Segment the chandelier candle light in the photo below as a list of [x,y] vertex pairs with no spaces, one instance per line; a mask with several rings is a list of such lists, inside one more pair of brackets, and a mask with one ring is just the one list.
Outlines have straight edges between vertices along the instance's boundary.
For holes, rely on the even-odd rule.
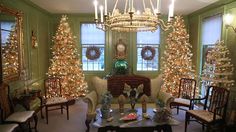
[[[145,0],[142,0],[143,9],[142,13],[134,8],[134,0],[125,0],[124,10],[122,14],[119,9],[117,7],[119,0],[116,0],[114,7],[112,11],[108,13],[107,8],[107,0],[104,0],[104,8],[101,4],[100,7],[97,0],[94,1],[95,17],[96,27],[104,31],[109,30],[121,32],[129,32],[150,31],[154,31],[159,27],[163,30],[167,30],[171,27],[173,18],[174,16],[174,1],[176,0],[171,0],[171,4],[169,6],[168,20],[166,24],[160,17],[161,15],[161,0],[156,0],[156,8],[154,5],[153,1],[151,0],[149,2],[150,9],[146,5]],[[98,7],[99,5],[100,13],[100,21],[98,18]]]

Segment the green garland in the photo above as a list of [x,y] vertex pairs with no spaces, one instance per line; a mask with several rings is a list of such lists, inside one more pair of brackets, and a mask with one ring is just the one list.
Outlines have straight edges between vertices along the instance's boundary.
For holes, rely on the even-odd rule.
[[[153,60],[153,58],[154,58],[156,53],[155,48],[154,48],[150,46],[146,46],[142,48],[141,53],[142,59],[147,60]],[[146,55],[146,54],[149,50],[151,53],[151,55]]]
[[101,52],[99,48],[94,46],[90,46],[92,47],[88,47],[86,51],[86,57],[90,60],[95,60],[99,58],[101,54]]

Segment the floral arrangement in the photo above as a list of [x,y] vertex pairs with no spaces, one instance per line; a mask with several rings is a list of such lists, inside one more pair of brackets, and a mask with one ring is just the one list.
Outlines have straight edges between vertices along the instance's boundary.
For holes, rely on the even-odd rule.
[[142,59],[147,60],[153,60],[153,58],[154,58],[156,53],[155,48],[154,48],[150,46],[146,46],[142,48],[141,53]]
[[132,90],[131,86],[125,83],[123,93],[126,97],[133,98],[137,99],[143,95],[143,90],[144,86],[145,85],[141,84],[136,88],[133,88]]
[[136,103],[137,99],[143,95],[143,89],[144,85],[142,84],[141,84],[136,88],[131,89],[131,86],[125,83],[124,90],[123,89],[123,94],[127,97],[129,97],[132,110],[134,110],[134,107]]
[[101,54],[101,52],[99,48],[100,47],[90,46],[92,47],[88,47],[86,51],[86,57],[90,60],[95,60],[99,58]]
[[160,100],[157,100],[156,103],[157,106],[156,113],[153,118],[155,120],[153,121],[160,122],[164,122],[168,121],[168,120],[171,115],[171,114],[170,110],[166,108],[164,102]]
[[109,118],[110,116],[110,112],[111,102],[113,97],[110,92],[106,92],[106,93],[102,95],[101,105],[102,103],[101,110],[102,118]]

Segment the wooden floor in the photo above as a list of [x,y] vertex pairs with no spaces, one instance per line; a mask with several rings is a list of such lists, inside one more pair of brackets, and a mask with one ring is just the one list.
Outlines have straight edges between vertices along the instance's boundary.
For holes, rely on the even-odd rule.
[[[76,101],[75,105],[70,106],[70,118],[71,119],[67,120],[66,115],[66,113],[62,114],[61,115],[60,110],[56,111],[50,111],[49,114],[49,124],[46,124],[46,120],[45,119],[41,119],[39,114],[39,118],[38,131],[41,132],[85,132],[86,128],[85,124],[84,124],[86,117],[86,113],[87,105],[81,100],[77,100],[79,101]],[[176,115],[176,109],[173,109],[173,115],[177,120],[181,122],[181,124],[177,126],[173,126],[172,128],[173,132],[184,132],[184,126],[185,116],[185,112],[180,110],[180,111],[179,115]],[[197,123],[193,122],[191,122],[189,126],[188,124],[188,132],[201,132],[201,125]],[[97,129],[95,128],[91,125],[91,131],[89,132],[97,132]]]

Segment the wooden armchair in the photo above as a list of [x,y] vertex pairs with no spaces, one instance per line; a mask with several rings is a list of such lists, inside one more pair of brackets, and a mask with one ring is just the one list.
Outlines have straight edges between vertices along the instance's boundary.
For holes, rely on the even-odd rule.
[[[176,106],[177,110],[177,115],[179,112],[180,106],[189,108],[190,106],[190,99],[195,98],[196,86],[196,80],[188,78],[181,78],[180,81],[179,89],[179,93],[177,99],[176,97],[172,103],[171,101],[171,108],[175,108]],[[183,110],[184,110],[186,109],[181,109]]]
[[[63,114],[63,109],[66,109],[67,113],[67,120],[69,120],[69,102],[66,98],[62,97],[62,88],[60,78],[52,77],[54,78],[48,78],[44,81],[45,93],[45,100],[43,106],[45,107],[46,117],[46,122],[48,125],[48,112],[53,110],[57,110],[59,109],[61,110],[61,114]],[[51,107],[50,109],[48,108]]]
[[[202,125],[203,130],[205,126],[207,127],[207,131],[212,127],[210,126],[216,125],[220,126],[225,124],[225,119],[226,115],[227,105],[229,97],[229,90],[228,90],[224,88],[213,86],[209,86],[205,97],[200,99],[191,99],[190,106],[191,110],[188,110],[186,113],[185,126],[185,132],[187,131],[187,126],[190,121],[196,121],[202,124]],[[205,100],[203,110],[195,110],[193,109],[194,101],[195,101],[199,100]],[[194,118],[195,119],[190,119],[190,117]]]
[[[7,84],[3,83],[0,86],[0,105],[1,117],[1,121],[4,123],[15,123],[19,124],[20,128],[23,129],[22,125],[26,123],[31,131],[30,121],[33,117],[35,122],[34,128],[37,132],[37,123],[38,121],[37,114],[35,114],[35,111],[28,111],[14,112],[14,107],[9,94],[9,86]],[[6,126],[5,127],[6,129]]]

